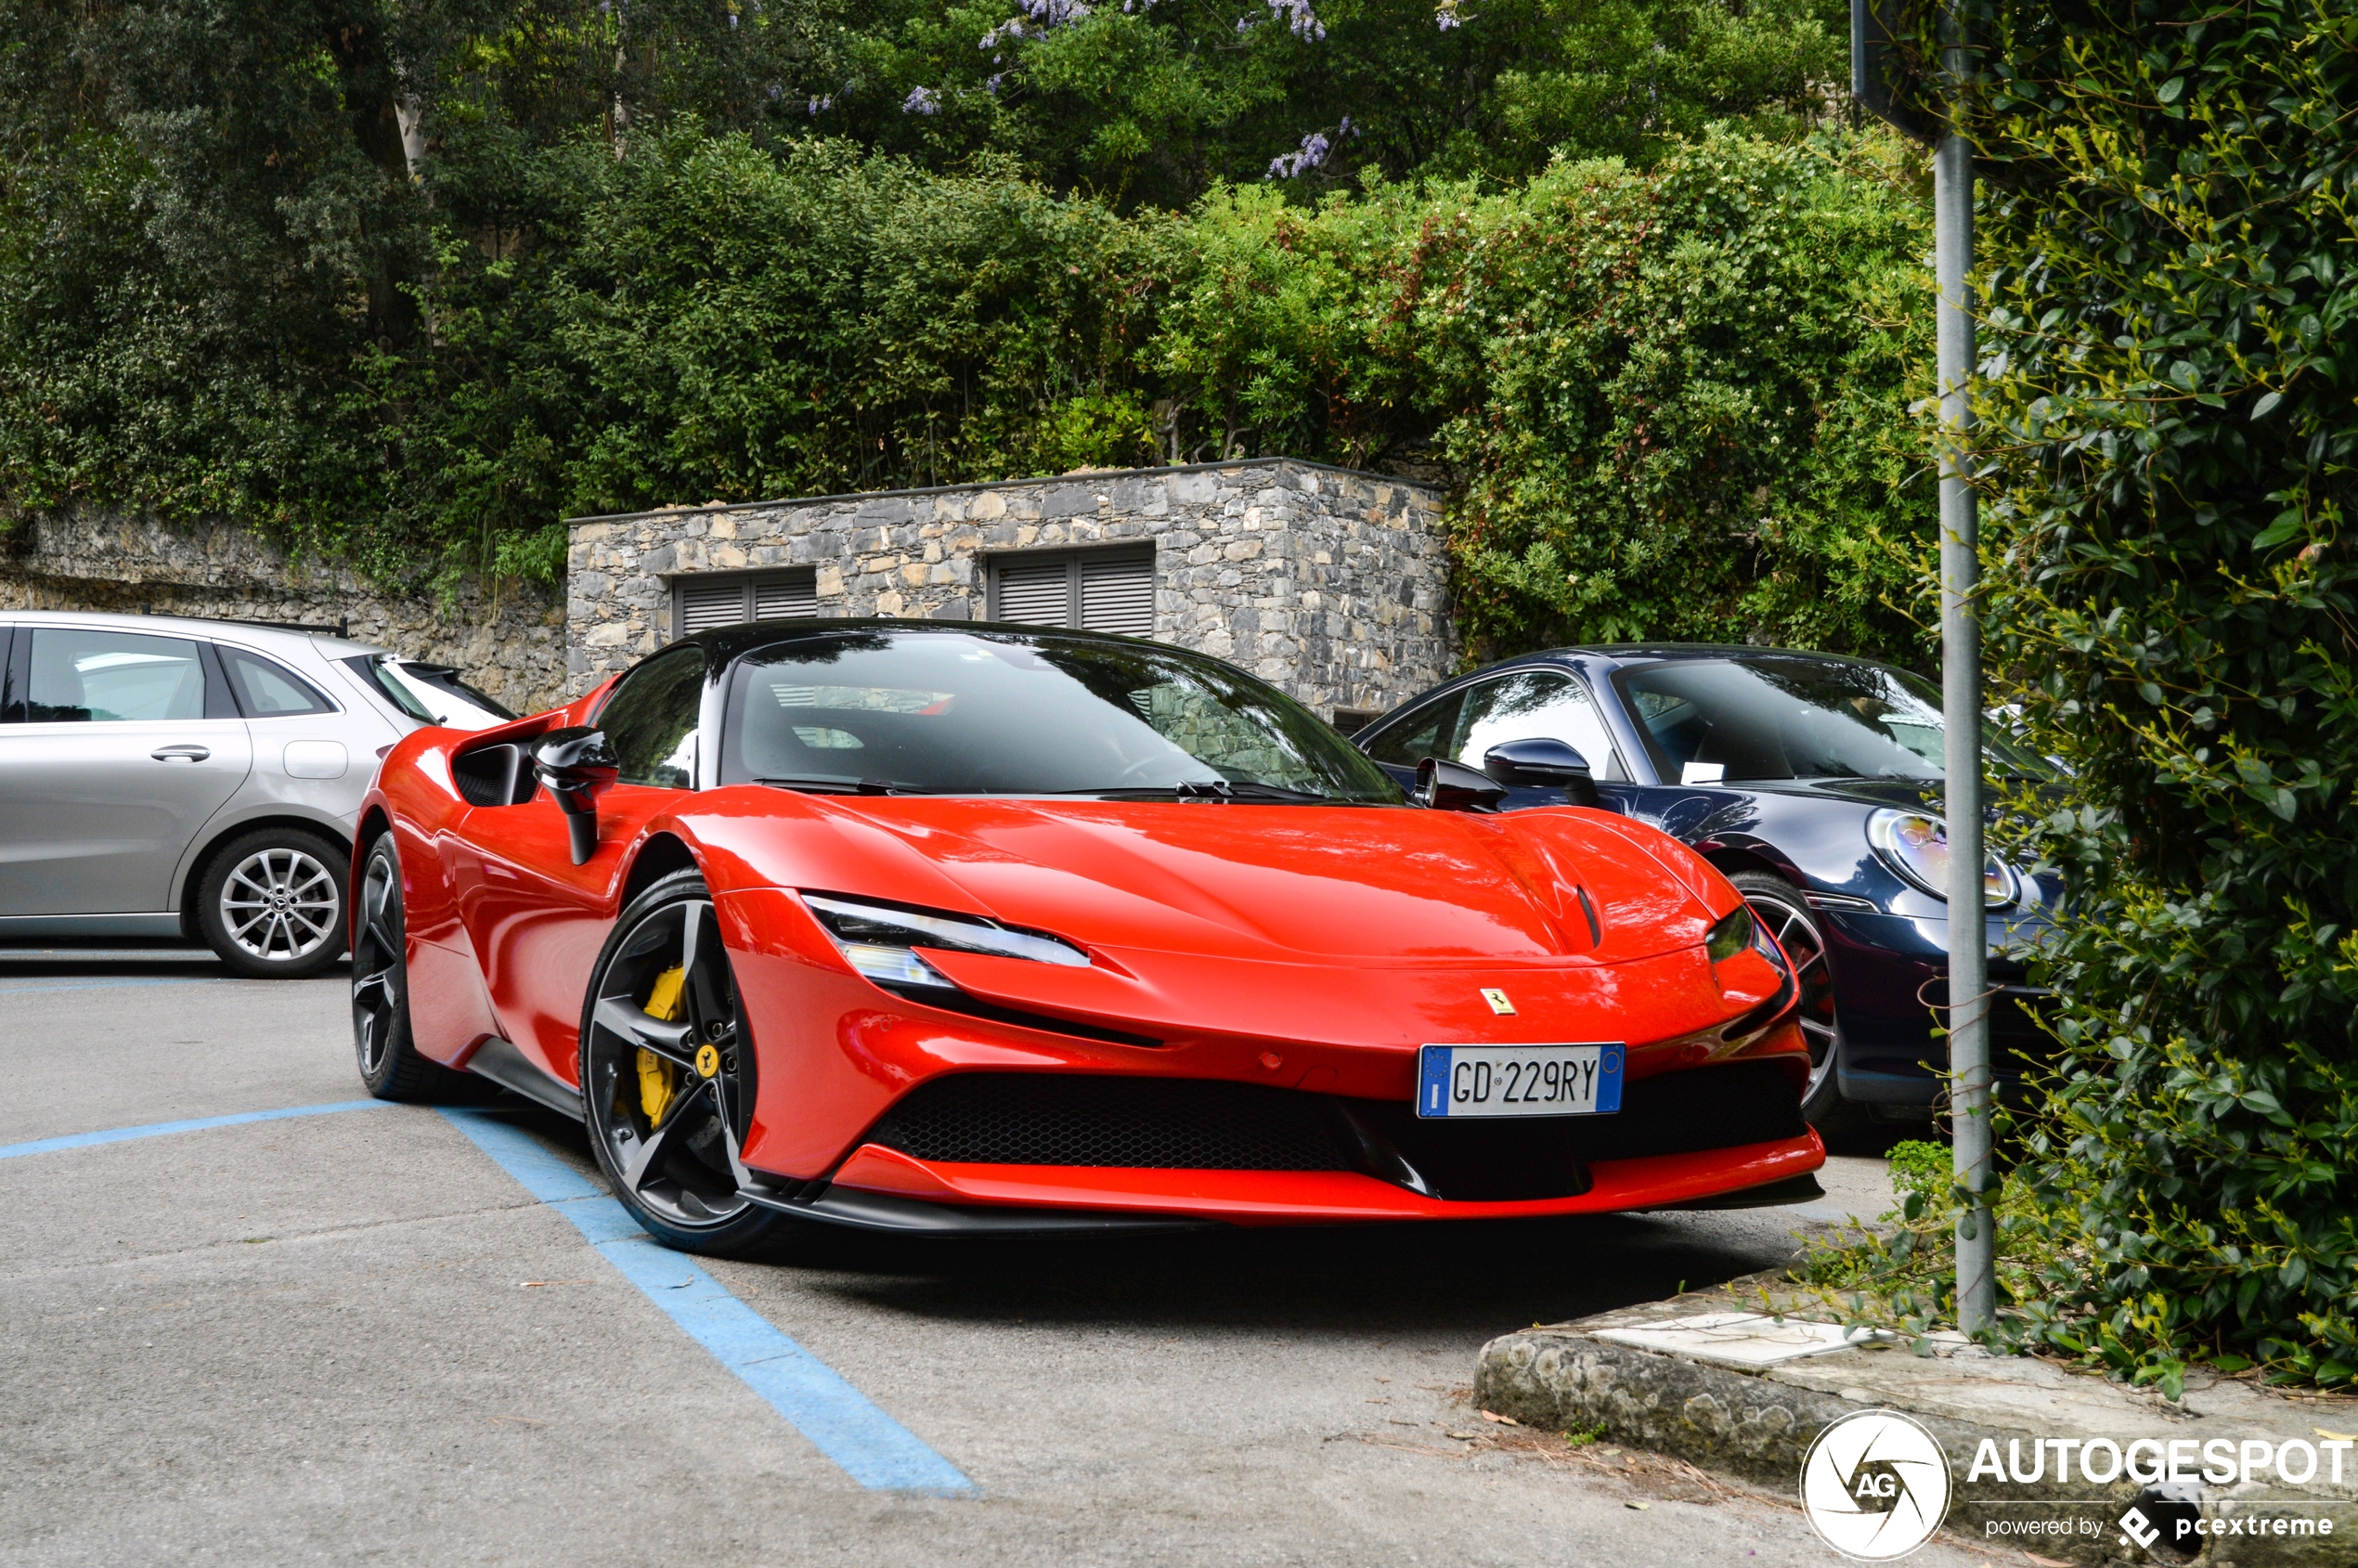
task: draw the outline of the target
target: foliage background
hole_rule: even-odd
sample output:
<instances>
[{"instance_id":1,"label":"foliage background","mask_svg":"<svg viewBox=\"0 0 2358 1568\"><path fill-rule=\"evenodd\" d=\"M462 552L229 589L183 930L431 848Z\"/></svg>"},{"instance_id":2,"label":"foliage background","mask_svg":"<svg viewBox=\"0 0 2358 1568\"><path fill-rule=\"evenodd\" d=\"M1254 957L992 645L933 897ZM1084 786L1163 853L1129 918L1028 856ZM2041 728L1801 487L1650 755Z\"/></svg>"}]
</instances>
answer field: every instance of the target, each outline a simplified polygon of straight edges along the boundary
<instances>
[{"instance_id":1,"label":"foliage background","mask_svg":"<svg viewBox=\"0 0 2358 1568\"><path fill-rule=\"evenodd\" d=\"M1841 14L1819 0L1555 0L1073 4L1073 0L311 0L244 9L183 0L0 0L0 516L18 520L89 505L237 520L402 579L475 570L551 577L567 513L1278 452L1411 472L1456 486L1462 578L1480 651L1571 636L1747 637L1911 654L1900 554L1922 529L1930 488L1902 412L1920 344L1921 175L1888 139L1828 126L1823 83L1841 67Z\"/></svg>"},{"instance_id":2,"label":"foliage background","mask_svg":"<svg viewBox=\"0 0 2358 1568\"><path fill-rule=\"evenodd\" d=\"M2027 792L2013 802L2028 843L2066 870L2074 905L2058 943L2029 955L2058 992L2059 1069L2017 1127L2024 1161L2008 1178L2002 1280L2013 1301L2003 1334L2176 1390L2191 1360L2334 1385L2358 1375L2358 654L2348 511L2358 428L2350 250L2358 155L2358 19L2316 0L2088 0L2067 8L1986 0L1969 20L1976 45L1962 123L1986 160L1979 240L1987 290L1977 435L1989 637L2036 748L2070 764L2072 805ZM1885 1275L1923 1282L1921 1254Z\"/></svg>"}]
</instances>

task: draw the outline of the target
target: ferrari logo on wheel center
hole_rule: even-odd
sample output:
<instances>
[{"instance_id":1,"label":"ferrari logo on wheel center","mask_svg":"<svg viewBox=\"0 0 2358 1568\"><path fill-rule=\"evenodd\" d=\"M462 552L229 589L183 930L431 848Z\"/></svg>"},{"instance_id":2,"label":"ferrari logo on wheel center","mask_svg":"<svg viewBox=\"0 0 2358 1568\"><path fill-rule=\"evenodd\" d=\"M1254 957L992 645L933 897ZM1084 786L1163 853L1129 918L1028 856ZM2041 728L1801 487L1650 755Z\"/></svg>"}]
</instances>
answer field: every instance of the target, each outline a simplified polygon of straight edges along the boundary
<instances>
[{"instance_id":1,"label":"ferrari logo on wheel center","mask_svg":"<svg viewBox=\"0 0 2358 1568\"><path fill-rule=\"evenodd\" d=\"M710 1079L718 1075L721 1066L721 1056L717 1047L709 1043L699 1047L694 1059L695 1069L702 1078Z\"/></svg>"}]
</instances>

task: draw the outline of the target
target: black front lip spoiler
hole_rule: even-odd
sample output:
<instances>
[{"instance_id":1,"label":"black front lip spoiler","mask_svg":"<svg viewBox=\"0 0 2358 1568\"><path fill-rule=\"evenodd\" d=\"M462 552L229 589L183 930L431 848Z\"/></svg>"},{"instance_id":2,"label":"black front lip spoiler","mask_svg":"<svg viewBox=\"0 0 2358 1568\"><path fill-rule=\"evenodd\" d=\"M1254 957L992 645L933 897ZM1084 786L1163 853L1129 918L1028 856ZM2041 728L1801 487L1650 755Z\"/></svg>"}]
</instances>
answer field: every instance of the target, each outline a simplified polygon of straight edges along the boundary
<instances>
[{"instance_id":1,"label":"black front lip spoiler","mask_svg":"<svg viewBox=\"0 0 2358 1568\"><path fill-rule=\"evenodd\" d=\"M815 1196L787 1198L757 1184L740 1187L740 1196L756 1204L790 1215L870 1232L948 1238L1078 1239L1228 1229L1222 1222L1184 1217L942 1204L821 1185Z\"/></svg>"}]
</instances>

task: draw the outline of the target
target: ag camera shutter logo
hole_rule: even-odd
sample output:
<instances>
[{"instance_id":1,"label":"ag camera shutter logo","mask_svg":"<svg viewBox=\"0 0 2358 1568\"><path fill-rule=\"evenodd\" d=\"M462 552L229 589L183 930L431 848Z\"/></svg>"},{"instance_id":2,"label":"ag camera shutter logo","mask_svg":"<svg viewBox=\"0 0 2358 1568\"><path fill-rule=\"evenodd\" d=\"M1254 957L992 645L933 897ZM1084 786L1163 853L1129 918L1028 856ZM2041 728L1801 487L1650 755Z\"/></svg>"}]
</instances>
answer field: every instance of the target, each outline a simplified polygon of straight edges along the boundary
<instances>
[{"instance_id":1,"label":"ag camera shutter logo","mask_svg":"<svg viewBox=\"0 0 2358 1568\"><path fill-rule=\"evenodd\" d=\"M1813 1442L1803 1461L1799 1496L1807 1518L1820 1537L1839 1553L1859 1561L1884 1562L1905 1556L1922 1545L1942 1523L1951 1500L1951 1476L1947 1458L1937 1440L1921 1424L1897 1412L1878 1409L1854 1412L1829 1424Z\"/></svg>"}]
</instances>

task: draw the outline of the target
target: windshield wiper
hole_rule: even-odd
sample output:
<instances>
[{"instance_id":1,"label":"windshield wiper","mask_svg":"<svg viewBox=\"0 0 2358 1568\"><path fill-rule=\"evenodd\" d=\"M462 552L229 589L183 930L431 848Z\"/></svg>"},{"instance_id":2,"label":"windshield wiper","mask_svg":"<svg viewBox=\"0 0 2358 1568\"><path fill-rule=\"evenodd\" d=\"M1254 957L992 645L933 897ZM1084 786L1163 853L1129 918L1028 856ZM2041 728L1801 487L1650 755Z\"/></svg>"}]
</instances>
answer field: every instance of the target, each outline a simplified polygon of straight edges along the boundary
<instances>
[{"instance_id":1,"label":"windshield wiper","mask_svg":"<svg viewBox=\"0 0 2358 1568\"><path fill-rule=\"evenodd\" d=\"M1224 801L1256 801L1330 805L1363 803L1351 797L1329 796L1257 781L1180 781L1173 784L1142 786L1101 786L1056 791L1024 792L1057 796L1079 796L1112 799L1144 799L1172 797L1183 800Z\"/></svg>"},{"instance_id":2,"label":"windshield wiper","mask_svg":"<svg viewBox=\"0 0 2358 1568\"><path fill-rule=\"evenodd\" d=\"M878 779L849 780L809 777L758 777L753 782L763 785L810 793L869 796L922 795L954 793L900 782Z\"/></svg>"}]
</instances>

